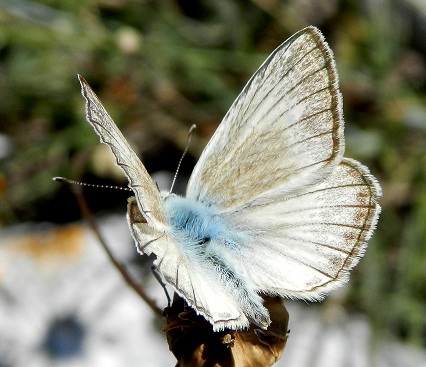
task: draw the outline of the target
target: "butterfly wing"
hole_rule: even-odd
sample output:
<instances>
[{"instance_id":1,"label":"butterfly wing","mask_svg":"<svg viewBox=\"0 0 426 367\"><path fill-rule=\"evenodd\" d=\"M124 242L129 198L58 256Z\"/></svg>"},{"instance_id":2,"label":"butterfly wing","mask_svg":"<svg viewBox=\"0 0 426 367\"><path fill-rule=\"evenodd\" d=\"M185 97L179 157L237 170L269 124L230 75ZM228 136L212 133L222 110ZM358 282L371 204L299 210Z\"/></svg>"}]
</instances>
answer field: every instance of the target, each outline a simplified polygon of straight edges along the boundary
<instances>
[{"instance_id":1,"label":"butterfly wing","mask_svg":"<svg viewBox=\"0 0 426 367\"><path fill-rule=\"evenodd\" d=\"M129 186L133 191L137 199L140 211L144 214L149 225L158 230L162 230L166 223L162 202L158 189L142 163L103 106L85 79L80 75L78 76L81 86L82 94L86 101L86 118L100 138L101 142L109 146L116 159L118 166L122 168L129 181Z\"/></svg>"},{"instance_id":2,"label":"butterfly wing","mask_svg":"<svg viewBox=\"0 0 426 367\"><path fill-rule=\"evenodd\" d=\"M243 206L254 198L294 191L304 186L319 182L327 176L342 157L344 149L342 109L341 95L338 89L338 79L332 53L320 32L315 27L309 27L292 36L274 51L255 73L231 107L203 152L195 167L187 187L187 197L218 206L222 208Z\"/></svg>"},{"instance_id":3,"label":"butterfly wing","mask_svg":"<svg viewBox=\"0 0 426 367\"><path fill-rule=\"evenodd\" d=\"M163 201L156 186L143 165L84 78L79 76L83 95L86 100L86 111L87 119L99 136L101 141L109 146L115 157L118 165L122 168L129 180L129 186L134 192L136 196L129 199L127 217L131 232L139 252L147 255L156 254L154 264L167 282L172 285L175 289L188 303L194 307L197 313L202 315L213 324L215 330L220 330L225 327L240 328L248 326L249 322L232 293L221 284L218 275L213 268L201 263L197 257L185 251L185 246L179 246L168 233L163 206Z\"/></svg>"},{"instance_id":4,"label":"butterfly wing","mask_svg":"<svg viewBox=\"0 0 426 367\"><path fill-rule=\"evenodd\" d=\"M344 159L324 181L319 184L308 187L295 194L275 198L269 202L255 203L237 212L227 212L225 217L235 230L251 233L252 241L243 244L238 264L242 267L237 271L249 273L259 292L277 294L284 297L309 299L313 300L322 298L324 294L346 282L350 271L364 254L369 239L375 229L380 211L377 201L381 195L381 189L377 181L369 172L367 168L355 160Z\"/></svg>"},{"instance_id":5,"label":"butterfly wing","mask_svg":"<svg viewBox=\"0 0 426 367\"><path fill-rule=\"evenodd\" d=\"M337 83L338 79L332 53L321 34L315 27L309 27L293 35L270 56L250 80L227 114L200 158L189 181L187 196L212 206L229 226L229 230L249 234L251 239L242 244L234 256L239 258L234 262L235 271L240 274L248 274L258 291L296 298L317 299L346 280L350 269L358 262L375 227L380 209L377 201L381 194L380 186L364 166L355 161L343 158L344 147L342 102Z\"/></svg>"}]
</instances>

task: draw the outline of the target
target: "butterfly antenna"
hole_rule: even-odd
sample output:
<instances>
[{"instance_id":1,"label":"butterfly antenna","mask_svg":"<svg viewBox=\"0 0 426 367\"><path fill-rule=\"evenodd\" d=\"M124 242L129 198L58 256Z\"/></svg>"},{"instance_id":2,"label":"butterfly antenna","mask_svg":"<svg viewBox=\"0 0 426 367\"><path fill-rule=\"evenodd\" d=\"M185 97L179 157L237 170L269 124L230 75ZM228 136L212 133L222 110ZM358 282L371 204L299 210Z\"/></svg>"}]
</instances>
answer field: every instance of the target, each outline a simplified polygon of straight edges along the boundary
<instances>
[{"instance_id":1,"label":"butterfly antenna","mask_svg":"<svg viewBox=\"0 0 426 367\"><path fill-rule=\"evenodd\" d=\"M171 186L169 193L169 195L171 194L181 165L182 161L188 150L189 144L193 135L194 129L195 131L196 126L194 123L190 128L188 133L186 145L183 153L178 163L177 167Z\"/></svg>"},{"instance_id":2,"label":"butterfly antenna","mask_svg":"<svg viewBox=\"0 0 426 367\"><path fill-rule=\"evenodd\" d=\"M53 177L52 180L71 185L77 185L87 187L103 188L110 189L115 189L127 191L133 191L128 187L117 186L107 185L92 184L76 181L62 177Z\"/></svg>"}]
</instances>

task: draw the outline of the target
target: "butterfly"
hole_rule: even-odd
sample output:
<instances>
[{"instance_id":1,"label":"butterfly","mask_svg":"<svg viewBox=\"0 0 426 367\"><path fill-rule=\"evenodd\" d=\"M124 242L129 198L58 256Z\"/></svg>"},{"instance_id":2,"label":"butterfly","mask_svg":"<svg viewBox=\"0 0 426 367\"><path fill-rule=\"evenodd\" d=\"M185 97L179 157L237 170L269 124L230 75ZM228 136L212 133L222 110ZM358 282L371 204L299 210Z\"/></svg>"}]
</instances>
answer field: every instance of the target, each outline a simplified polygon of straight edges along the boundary
<instances>
[{"instance_id":1,"label":"butterfly","mask_svg":"<svg viewBox=\"0 0 426 367\"><path fill-rule=\"evenodd\" d=\"M338 87L338 77L332 52L318 28L310 26L291 36L272 53L254 74L230 108L201 155L190 177L185 197L166 192L160 192L143 165L86 81L79 75L83 95L86 101L86 116L102 142L108 145L128 179L135 196L129 199L127 217L130 230L140 253L155 256L154 265L167 283L199 314L209 321L215 330L248 328L251 323L265 330L271 323L268 311L263 304L262 295L273 295L291 299L320 300L330 291L345 283L351 270L363 255L379 218L381 188L368 169L357 161L343 157L345 144L341 94Z\"/></svg>"}]
</instances>

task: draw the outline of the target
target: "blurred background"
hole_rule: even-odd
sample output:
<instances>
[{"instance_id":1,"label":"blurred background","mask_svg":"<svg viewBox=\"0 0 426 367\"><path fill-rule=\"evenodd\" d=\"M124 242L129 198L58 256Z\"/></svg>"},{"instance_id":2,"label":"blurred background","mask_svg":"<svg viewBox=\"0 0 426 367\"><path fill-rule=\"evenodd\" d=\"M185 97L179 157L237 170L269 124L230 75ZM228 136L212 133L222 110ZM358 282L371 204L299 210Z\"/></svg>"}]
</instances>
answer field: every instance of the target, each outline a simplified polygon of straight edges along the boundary
<instances>
[{"instance_id":1,"label":"blurred background","mask_svg":"<svg viewBox=\"0 0 426 367\"><path fill-rule=\"evenodd\" d=\"M162 327L144 307L143 312L148 321L140 321L143 305L121 281L83 224L75 198L67 187L51 180L52 176L63 176L88 183L126 185L125 179L114 165L112 158L85 120L77 73L85 77L143 161L148 171L167 186L185 145L189 127L195 123L197 130L181 169L179 190L184 190L185 182L205 144L246 82L268 54L293 33L310 24L319 26L334 51L343 95L346 126L346 156L357 159L369 167L383 187L382 213L377 230L369 245L366 255L354 270L349 285L326 300L320 307L306 305L308 312L320 314L322 325L333 322L353 330L345 321L355 315L369 331L362 341L371 346L386 340L399 343L418 353L426 348L426 4L423 0L275 0L191 0L48 0L44 1L0 0L0 227L0 366L95 365L140 365L141 352L154 353L151 366L173 365L167 346L159 332ZM84 193L92 211L101 216L109 243L116 242L117 256L133 264L140 279L149 278L135 261L136 255L125 225L126 192L87 189ZM297 318L290 305L290 328L297 333ZM159 346L150 348L138 337L159 341ZM416 366L426 363L425 354L417 354ZM66 345L55 342L57 335L65 335ZM132 330L138 322L150 328ZM99 342L87 346L88 335ZM118 288L124 296L116 297ZM85 357L75 357L81 350ZM164 301L160 290L157 296Z\"/></svg>"}]
</instances>

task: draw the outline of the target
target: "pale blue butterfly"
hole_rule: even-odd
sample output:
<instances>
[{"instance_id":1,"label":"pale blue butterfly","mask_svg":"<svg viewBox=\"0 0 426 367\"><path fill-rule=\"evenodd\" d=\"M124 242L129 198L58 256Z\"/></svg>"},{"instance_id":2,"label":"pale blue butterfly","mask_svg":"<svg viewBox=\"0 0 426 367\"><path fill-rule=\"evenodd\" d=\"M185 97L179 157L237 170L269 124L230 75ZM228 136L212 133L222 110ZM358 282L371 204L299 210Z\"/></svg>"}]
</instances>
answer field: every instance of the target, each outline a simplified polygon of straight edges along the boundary
<instances>
[{"instance_id":1,"label":"pale blue butterfly","mask_svg":"<svg viewBox=\"0 0 426 367\"><path fill-rule=\"evenodd\" d=\"M164 279L199 314L203 315L213 326L214 330L247 328L251 322L265 329L271 323L268 310L263 306L261 294L310 300L317 300L346 281L350 271L359 261L375 228L380 210L377 200L381 195L381 188L367 168L354 160L343 158L344 146L342 100L338 87L338 78L332 52L319 31L313 27L308 27L292 36L274 51L255 73L231 107L203 152L190 178L185 198L159 191L145 168L85 80L79 77L86 102L87 118L103 142L109 146L127 177L135 195L128 203L128 222L139 253L157 255L154 264Z\"/></svg>"}]
</instances>

